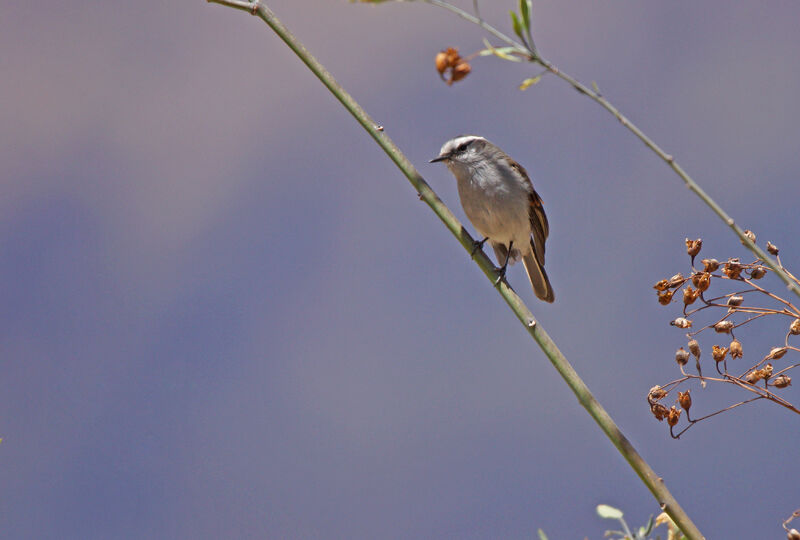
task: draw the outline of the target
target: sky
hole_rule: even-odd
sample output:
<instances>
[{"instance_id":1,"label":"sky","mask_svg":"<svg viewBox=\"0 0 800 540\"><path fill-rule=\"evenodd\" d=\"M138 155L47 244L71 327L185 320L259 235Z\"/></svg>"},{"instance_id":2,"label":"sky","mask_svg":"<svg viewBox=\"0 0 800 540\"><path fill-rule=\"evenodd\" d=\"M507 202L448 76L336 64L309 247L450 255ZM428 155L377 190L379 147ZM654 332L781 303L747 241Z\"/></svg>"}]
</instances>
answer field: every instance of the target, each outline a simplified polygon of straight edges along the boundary
<instances>
[{"instance_id":1,"label":"sky","mask_svg":"<svg viewBox=\"0 0 800 540\"><path fill-rule=\"evenodd\" d=\"M0 270L0 527L10 539L267 538L533 538L540 527L552 538L598 538L617 524L596 517L597 503L621 507L631 525L642 525L658 504L576 400L482 273L376 145L264 23L248 14L200 1L116 2L79 1L49 5L9 3L0 21ZM599 399L708 538L779 538L781 522L800 506L797 418L774 404L756 403L698 424L677 441L649 414L647 389L678 377L673 352L686 338L669 324L681 307L657 305L652 284L689 268L683 239L703 237L703 256L752 258L735 238L656 156L601 108L552 76L521 92L518 83L539 72L532 66L478 57L468 78L448 88L434 71L433 55L451 45L466 55L482 48L483 31L439 9L414 2L370 6L345 0L267 3L390 135L463 222L454 181L444 166L428 163L447 139L466 132L486 136L527 168L551 222L546 264L557 298L553 305L536 301L520 264L509 269L509 280ZM543 54L562 69L599 90L667 151L744 227L779 246L784 264L799 273L800 72L797 2L611 2L536 0L533 13L534 38ZM741 338L752 359L782 340L786 330L766 322ZM697 411L710 412L745 396L713 386L692 389ZM482 2L484 17L507 33L514 2ZM778 293L789 294L772 275L764 280Z\"/></svg>"}]
</instances>

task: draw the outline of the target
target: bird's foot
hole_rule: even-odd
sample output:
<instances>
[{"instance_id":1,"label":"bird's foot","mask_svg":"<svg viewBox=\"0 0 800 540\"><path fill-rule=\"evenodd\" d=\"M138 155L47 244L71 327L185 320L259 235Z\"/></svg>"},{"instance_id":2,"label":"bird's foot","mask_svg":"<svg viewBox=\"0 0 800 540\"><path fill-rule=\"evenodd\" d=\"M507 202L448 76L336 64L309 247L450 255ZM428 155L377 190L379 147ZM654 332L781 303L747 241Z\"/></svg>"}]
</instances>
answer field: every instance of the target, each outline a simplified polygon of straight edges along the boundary
<instances>
[{"instance_id":1,"label":"bird's foot","mask_svg":"<svg viewBox=\"0 0 800 540\"><path fill-rule=\"evenodd\" d=\"M498 268L497 269L497 270L499 274L498 278L495 280L494 284L497 288L502 281L505 281L506 275L507 266L507 262L502 267Z\"/></svg>"},{"instance_id":2,"label":"bird's foot","mask_svg":"<svg viewBox=\"0 0 800 540\"><path fill-rule=\"evenodd\" d=\"M472 259L474 259L475 254L476 255L478 251L483 249L483 246L488 239L488 237L486 237L482 239L483 240L473 242L473 248L470 254Z\"/></svg>"}]
</instances>

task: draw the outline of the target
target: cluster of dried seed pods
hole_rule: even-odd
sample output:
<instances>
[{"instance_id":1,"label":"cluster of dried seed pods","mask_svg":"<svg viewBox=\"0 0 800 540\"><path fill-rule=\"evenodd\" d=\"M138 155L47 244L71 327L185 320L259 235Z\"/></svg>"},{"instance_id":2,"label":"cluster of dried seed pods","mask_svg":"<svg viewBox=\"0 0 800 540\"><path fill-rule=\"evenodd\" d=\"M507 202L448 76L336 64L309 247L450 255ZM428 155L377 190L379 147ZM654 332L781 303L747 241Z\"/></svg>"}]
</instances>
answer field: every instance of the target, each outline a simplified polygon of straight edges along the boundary
<instances>
[{"instance_id":1,"label":"cluster of dried seed pods","mask_svg":"<svg viewBox=\"0 0 800 540\"><path fill-rule=\"evenodd\" d=\"M800 335L800 310L791 302L768 290L760 281L771 271L758 260L745 264L737 257L722 261L712 258L704 258L696 263L703 246L702 239L686 239L686 251L691 261L691 271L687 276L681 273L659 280L654 286L659 304L666 306L680 305L683 312L669 324L686 332L687 344L677 349L674 357L682 377L664 385L652 387L647 397L652 414L659 421L667 420L672 436L677 438L687 429L703 419L759 399L768 399L800 415L800 411L787 401L781 391L791 386L790 371L799 366L800 339L793 341L791 337ZM677 391L676 405L668 407L662 403L673 391L695 382L705 389L709 382L733 384L751 394L748 398L698 418L690 418L689 412L692 402L689 390ZM783 343L774 344L768 352L754 353L751 367L740 365L744 355L742 343L736 334L758 319L780 326L783 330ZM710 353L716 375L703 375L701 359L702 352L698 337L717 336ZM800 281L782 267L776 246L768 242L765 249L777 258L781 269L800 286ZM688 425L677 433L673 429L680 423L682 410ZM686 367L692 357L695 361L695 372L687 372ZM748 238L755 241L755 233L744 231ZM699 322L701 317L708 321L708 315L713 315L709 323Z\"/></svg>"}]
</instances>

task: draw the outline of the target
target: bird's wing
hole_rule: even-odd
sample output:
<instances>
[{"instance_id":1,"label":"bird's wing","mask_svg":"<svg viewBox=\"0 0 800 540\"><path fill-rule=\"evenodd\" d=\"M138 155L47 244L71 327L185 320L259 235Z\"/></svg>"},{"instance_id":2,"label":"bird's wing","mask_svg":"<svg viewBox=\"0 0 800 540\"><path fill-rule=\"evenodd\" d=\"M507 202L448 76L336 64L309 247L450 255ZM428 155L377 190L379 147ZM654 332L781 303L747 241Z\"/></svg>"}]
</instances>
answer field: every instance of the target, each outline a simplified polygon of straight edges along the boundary
<instances>
[{"instance_id":1,"label":"bird's wing","mask_svg":"<svg viewBox=\"0 0 800 540\"><path fill-rule=\"evenodd\" d=\"M509 158L509 166L521 174L529 188L529 198L530 210L529 214L535 254L540 264L544 266L545 258L545 242L549 234L549 224L543 206L541 198L536 192L525 169L517 162Z\"/></svg>"}]
</instances>

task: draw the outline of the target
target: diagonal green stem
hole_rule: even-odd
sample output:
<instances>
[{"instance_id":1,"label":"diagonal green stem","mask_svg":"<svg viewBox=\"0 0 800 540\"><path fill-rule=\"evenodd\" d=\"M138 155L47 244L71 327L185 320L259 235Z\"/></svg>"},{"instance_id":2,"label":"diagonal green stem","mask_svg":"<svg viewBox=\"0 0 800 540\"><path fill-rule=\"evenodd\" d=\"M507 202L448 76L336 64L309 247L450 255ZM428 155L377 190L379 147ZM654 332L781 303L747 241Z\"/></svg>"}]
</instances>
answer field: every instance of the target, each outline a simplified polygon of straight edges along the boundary
<instances>
[{"instance_id":1,"label":"diagonal green stem","mask_svg":"<svg viewBox=\"0 0 800 540\"><path fill-rule=\"evenodd\" d=\"M537 322L531 312L518 296L505 282L501 281L496 289L569 386L581 404L589 413L646 485L663 509L691 540L703 538L700 532L666 487L663 481L639 454L590 391L547 333ZM474 240L452 213L438 197L407 158L383 131L329 73L277 18L273 12L262 3L258 1L252 3L239 0L209 0L207 1L246 11L261 18L297 55L363 127L399 168L418 192L421 199L429 205L434 212L468 252L473 249ZM473 258L492 284L496 281L500 274L482 250Z\"/></svg>"},{"instance_id":2,"label":"diagonal green stem","mask_svg":"<svg viewBox=\"0 0 800 540\"><path fill-rule=\"evenodd\" d=\"M745 246L775 272L778 277L786 284L787 288L800 298L800 287L791 278L776 260L771 257L761 248L745 235L744 230L738 226L732 217L701 188L677 162L672 155L666 152L625 116L602 95L561 70L545 58L541 56L537 50L530 49L516 41L479 18L443 0L419 0L419 1L443 8L480 27L526 56L529 61L540 65L548 71L569 84L578 92L585 95L600 105L638 138L673 170L689 189L699 197L740 239Z\"/></svg>"}]
</instances>

